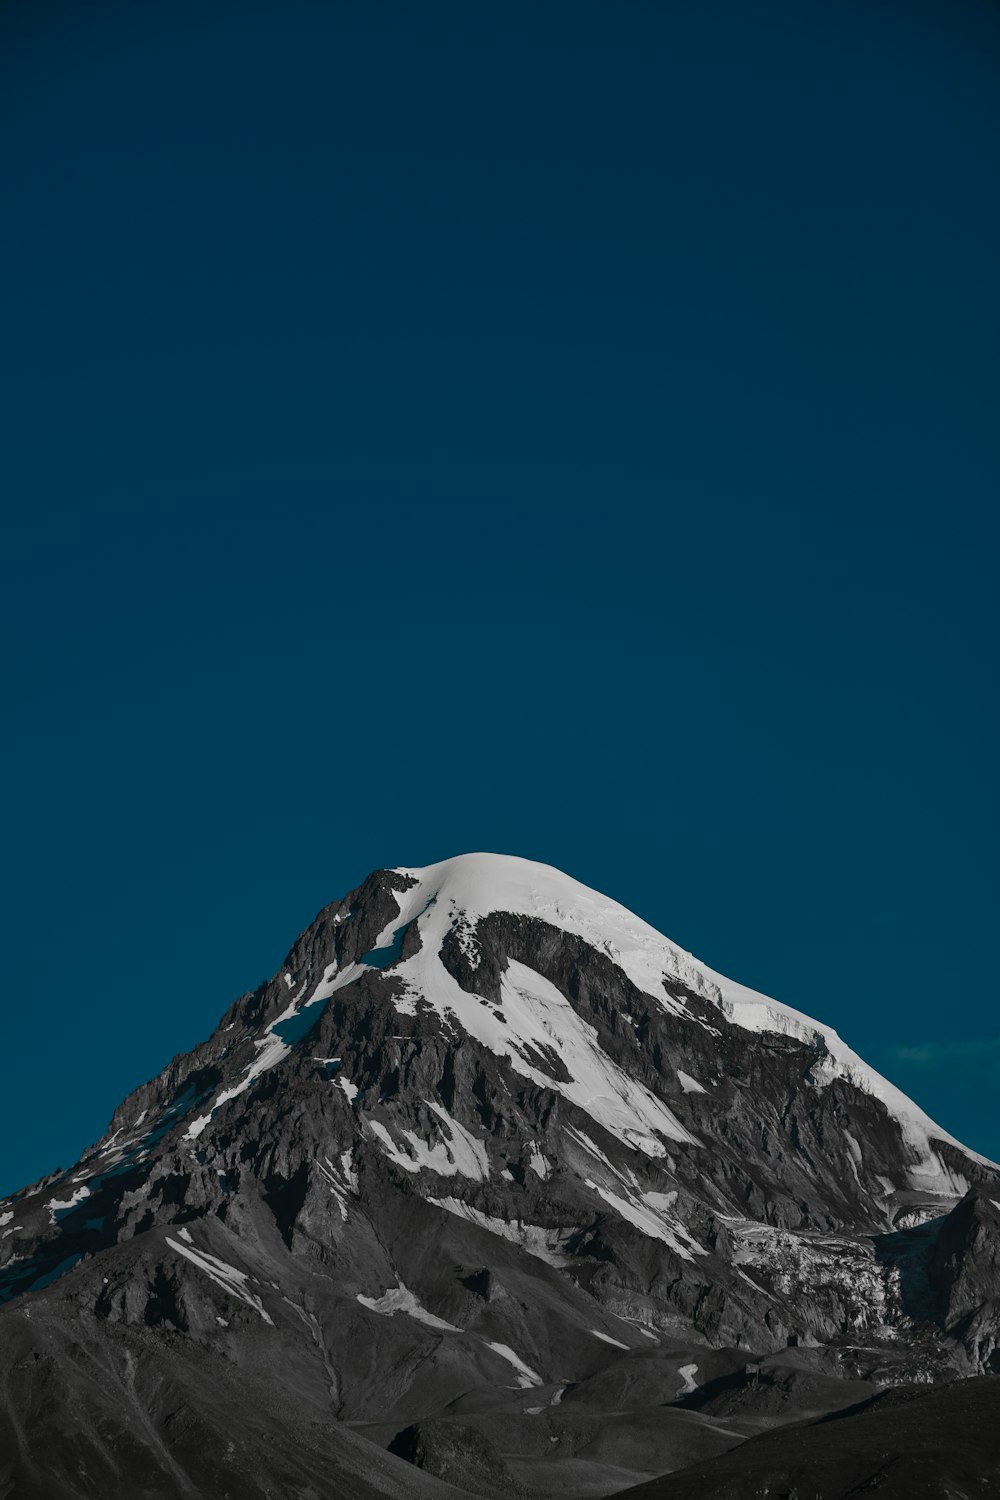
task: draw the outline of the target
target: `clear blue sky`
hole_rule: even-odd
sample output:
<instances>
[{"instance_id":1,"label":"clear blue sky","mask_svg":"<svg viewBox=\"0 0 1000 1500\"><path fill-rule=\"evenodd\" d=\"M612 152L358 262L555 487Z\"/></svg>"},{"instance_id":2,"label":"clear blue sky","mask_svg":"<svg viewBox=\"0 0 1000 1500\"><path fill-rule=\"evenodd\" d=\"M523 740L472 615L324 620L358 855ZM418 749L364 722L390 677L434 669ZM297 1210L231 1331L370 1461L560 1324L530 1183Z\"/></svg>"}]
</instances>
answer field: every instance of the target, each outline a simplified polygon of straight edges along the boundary
<instances>
[{"instance_id":1,"label":"clear blue sky","mask_svg":"<svg viewBox=\"0 0 1000 1500\"><path fill-rule=\"evenodd\" d=\"M996 516L998 440L1000 13L988 0L571 4L54 4L11 0L0 13L3 570L4 1008L0 1071L0 1191L75 1159L125 1092L208 1033L232 998L274 970L301 926L373 868L486 848L547 860L620 899L714 966L824 1019L971 1146L1000 1155L996 970Z\"/></svg>"}]
</instances>

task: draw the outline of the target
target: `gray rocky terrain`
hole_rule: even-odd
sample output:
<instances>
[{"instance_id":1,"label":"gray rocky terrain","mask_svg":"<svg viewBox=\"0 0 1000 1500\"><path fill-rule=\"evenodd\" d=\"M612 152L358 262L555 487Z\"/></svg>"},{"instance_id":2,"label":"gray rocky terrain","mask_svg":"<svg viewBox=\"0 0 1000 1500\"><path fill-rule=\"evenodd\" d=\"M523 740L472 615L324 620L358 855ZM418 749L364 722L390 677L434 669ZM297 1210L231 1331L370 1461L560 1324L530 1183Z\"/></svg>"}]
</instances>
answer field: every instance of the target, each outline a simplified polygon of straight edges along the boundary
<instances>
[{"instance_id":1,"label":"gray rocky terrain","mask_svg":"<svg viewBox=\"0 0 1000 1500\"><path fill-rule=\"evenodd\" d=\"M106 1135L78 1162L0 1203L0 1496L115 1500L412 1496L590 1497L743 1460L780 1435L912 1386L992 1391L1000 1359L1000 1170L950 1138L819 1023L717 976L619 906L546 867L499 856L467 856L422 870L378 871L304 930L277 974L231 1007L207 1042L172 1063L118 1107Z\"/></svg>"}]
</instances>

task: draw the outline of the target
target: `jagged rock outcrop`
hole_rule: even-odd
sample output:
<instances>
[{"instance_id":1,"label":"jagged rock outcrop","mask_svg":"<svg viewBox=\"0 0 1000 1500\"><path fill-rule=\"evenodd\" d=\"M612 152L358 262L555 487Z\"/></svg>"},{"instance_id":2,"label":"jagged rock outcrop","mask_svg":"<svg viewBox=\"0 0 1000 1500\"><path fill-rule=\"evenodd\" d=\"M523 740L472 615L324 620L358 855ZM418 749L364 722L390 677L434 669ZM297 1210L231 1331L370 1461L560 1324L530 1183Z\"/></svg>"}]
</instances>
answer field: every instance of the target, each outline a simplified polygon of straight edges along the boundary
<instances>
[{"instance_id":1,"label":"jagged rock outcrop","mask_svg":"<svg viewBox=\"0 0 1000 1500\"><path fill-rule=\"evenodd\" d=\"M941 1223L930 1245L928 1255L928 1285L937 1302L936 1312L942 1325L951 1336L961 1341L973 1363L981 1368L1000 1372L1000 1209L994 1199L972 1189Z\"/></svg>"}]
</instances>

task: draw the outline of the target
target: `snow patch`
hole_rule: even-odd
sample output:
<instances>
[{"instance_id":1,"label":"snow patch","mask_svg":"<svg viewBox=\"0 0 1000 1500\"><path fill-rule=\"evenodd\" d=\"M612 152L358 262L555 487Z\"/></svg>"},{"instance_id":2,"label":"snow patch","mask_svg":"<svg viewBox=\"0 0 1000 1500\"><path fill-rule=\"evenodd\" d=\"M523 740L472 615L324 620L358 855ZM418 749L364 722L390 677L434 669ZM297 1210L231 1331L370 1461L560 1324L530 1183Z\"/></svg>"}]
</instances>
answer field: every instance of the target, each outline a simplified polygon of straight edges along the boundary
<instances>
[{"instance_id":1,"label":"snow patch","mask_svg":"<svg viewBox=\"0 0 1000 1500\"><path fill-rule=\"evenodd\" d=\"M486 1146L457 1121L453 1119L443 1107L428 1099L425 1103L442 1122L436 1132L439 1138L429 1145L425 1138L401 1126L394 1126L398 1134L405 1139L406 1145L402 1147L394 1140L387 1127L377 1120L367 1119L366 1124L375 1137L383 1154L405 1170L414 1173L427 1169L439 1176L461 1176L477 1181L485 1181L489 1176L489 1159Z\"/></svg>"},{"instance_id":2,"label":"snow patch","mask_svg":"<svg viewBox=\"0 0 1000 1500\"><path fill-rule=\"evenodd\" d=\"M593 1336L613 1346L626 1351L630 1351L630 1346L596 1329L590 1329Z\"/></svg>"},{"instance_id":3,"label":"snow patch","mask_svg":"<svg viewBox=\"0 0 1000 1500\"><path fill-rule=\"evenodd\" d=\"M684 1383L678 1391L677 1395L685 1395L693 1392L698 1388L694 1378L699 1366L693 1362L680 1367L678 1373Z\"/></svg>"},{"instance_id":4,"label":"snow patch","mask_svg":"<svg viewBox=\"0 0 1000 1500\"><path fill-rule=\"evenodd\" d=\"M672 1190L666 1193L651 1191L642 1194L643 1201L657 1213L663 1215L675 1209L679 1195L677 1190Z\"/></svg>"},{"instance_id":5,"label":"snow patch","mask_svg":"<svg viewBox=\"0 0 1000 1500\"><path fill-rule=\"evenodd\" d=\"M538 1387L543 1384L542 1378L529 1366L506 1344L486 1340L487 1345L510 1364L518 1373L518 1386L524 1389Z\"/></svg>"},{"instance_id":6,"label":"snow patch","mask_svg":"<svg viewBox=\"0 0 1000 1500\"><path fill-rule=\"evenodd\" d=\"M60 1215L68 1212L89 1197L91 1191L89 1187L85 1185L78 1188L65 1201L54 1198L48 1202L47 1206L50 1212L51 1220L53 1224L57 1223Z\"/></svg>"},{"instance_id":7,"label":"snow patch","mask_svg":"<svg viewBox=\"0 0 1000 1500\"><path fill-rule=\"evenodd\" d=\"M677 1070L677 1077L684 1092L689 1093L706 1094L707 1092L703 1085L691 1076L682 1070Z\"/></svg>"},{"instance_id":8,"label":"snow patch","mask_svg":"<svg viewBox=\"0 0 1000 1500\"><path fill-rule=\"evenodd\" d=\"M430 1313L401 1282L397 1287L389 1290L381 1298L373 1299L358 1293L356 1300L369 1310L383 1316L392 1316L398 1313L403 1313L439 1331L463 1332L460 1328Z\"/></svg>"},{"instance_id":9,"label":"snow patch","mask_svg":"<svg viewBox=\"0 0 1000 1500\"><path fill-rule=\"evenodd\" d=\"M336 1085L340 1087L344 1093L349 1103L352 1104L360 1092L359 1088L342 1074L338 1074L336 1078Z\"/></svg>"},{"instance_id":10,"label":"snow patch","mask_svg":"<svg viewBox=\"0 0 1000 1500\"><path fill-rule=\"evenodd\" d=\"M547 1179L551 1171L550 1163L534 1143L531 1149L528 1166L538 1176L543 1180Z\"/></svg>"}]
</instances>

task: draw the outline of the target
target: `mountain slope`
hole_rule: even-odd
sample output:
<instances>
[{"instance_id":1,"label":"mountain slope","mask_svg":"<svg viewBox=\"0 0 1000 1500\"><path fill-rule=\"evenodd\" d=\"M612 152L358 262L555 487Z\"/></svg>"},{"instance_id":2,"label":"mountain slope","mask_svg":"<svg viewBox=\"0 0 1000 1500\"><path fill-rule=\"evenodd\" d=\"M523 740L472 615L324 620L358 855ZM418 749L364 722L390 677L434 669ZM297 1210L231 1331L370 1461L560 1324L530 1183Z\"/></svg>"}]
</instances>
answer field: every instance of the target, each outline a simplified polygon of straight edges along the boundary
<instances>
[{"instance_id":1,"label":"mountain slope","mask_svg":"<svg viewBox=\"0 0 1000 1500\"><path fill-rule=\"evenodd\" d=\"M730 1449L749 1434L808 1409L831 1410L879 1384L978 1373L996 1362L997 1168L959 1145L819 1023L717 976L620 906L547 867L512 858L473 854L420 870L378 871L304 931L275 977L233 1005L211 1038L124 1101L105 1136L76 1166L0 1204L0 1357L13 1391L12 1359L36 1361L94 1443L99 1414L75 1400L73 1353L58 1331L74 1328L112 1383L138 1375L144 1391L172 1390L182 1368L202 1372L219 1400L181 1418L143 1396L115 1406L124 1444L181 1466L191 1494L208 1482L176 1434L196 1419L252 1455L255 1480L279 1495L361 1493L355 1481L316 1478L370 1457L372 1493L389 1493L399 1471L432 1487L442 1477L466 1494L600 1494ZM786 1409L701 1410L688 1399L717 1380L748 1384L763 1360L792 1394ZM276 1471L248 1437L247 1409L277 1411L290 1400L315 1423ZM37 1463L39 1425L9 1397L5 1463ZM45 1446L50 1483L82 1484L73 1447ZM57 1331L42 1352L19 1345L27 1319ZM85 1494L137 1494L106 1471Z\"/></svg>"},{"instance_id":2,"label":"mountain slope","mask_svg":"<svg viewBox=\"0 0 1000 1500\"><path fill-rule=\"evenodd\" d=\"M877 1495L880 1500L956 1500L969 1496L996 1497L1000 1492L1000 1379L983 1377L942 1388L906 1387L881 1394L827 1419L763 1434L730 1454L622 1492L621 1500L745 1500L758 1496L820 1496L824 1500L846 1500L863 1495Z\"/></svg>"}]
</instances>

